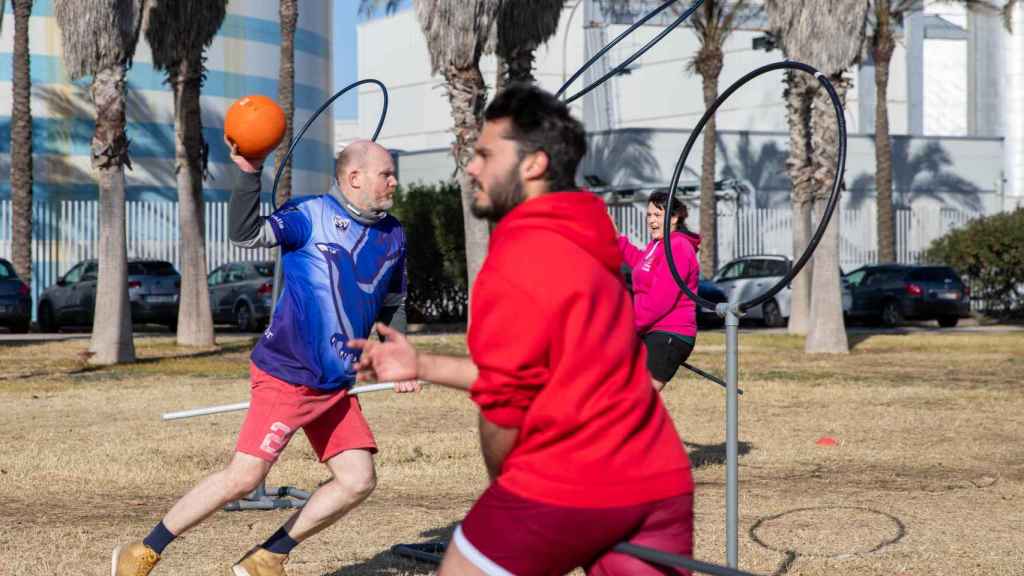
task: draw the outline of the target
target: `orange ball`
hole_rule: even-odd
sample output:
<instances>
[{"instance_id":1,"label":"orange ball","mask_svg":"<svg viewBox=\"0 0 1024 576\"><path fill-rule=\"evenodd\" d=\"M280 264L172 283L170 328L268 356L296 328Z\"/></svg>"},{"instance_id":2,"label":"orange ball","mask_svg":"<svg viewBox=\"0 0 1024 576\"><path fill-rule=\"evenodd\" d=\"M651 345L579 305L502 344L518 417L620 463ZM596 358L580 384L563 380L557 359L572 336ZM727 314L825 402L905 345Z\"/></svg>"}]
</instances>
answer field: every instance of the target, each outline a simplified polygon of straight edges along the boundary
<instances>
[{"instance_id":1,"label":"orange ball","mask_svg":"<svg viewBox=\"0 0 1024 576\"><path fill-rule=\"evenodd\" d=\"M225 136L237 146L238 153L248 159L260 160L270 153L281 143L285 130L285 115L280 106L271 98L259 94L245 96L234 102L227 111L224 127Z\"/></svg>"}]
</instances>

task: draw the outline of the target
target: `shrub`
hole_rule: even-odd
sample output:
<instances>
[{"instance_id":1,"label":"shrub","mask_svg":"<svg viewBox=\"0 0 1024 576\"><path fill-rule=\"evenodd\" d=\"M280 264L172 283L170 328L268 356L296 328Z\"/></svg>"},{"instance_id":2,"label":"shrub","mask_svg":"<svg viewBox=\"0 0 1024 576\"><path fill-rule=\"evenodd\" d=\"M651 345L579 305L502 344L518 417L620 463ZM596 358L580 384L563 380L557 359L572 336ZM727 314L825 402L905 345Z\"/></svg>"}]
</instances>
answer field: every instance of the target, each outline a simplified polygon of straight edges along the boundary
<instances>
[{"instance_id":1,"label":"shrub","mask_svg":"<svg viewBox=\"0 0 1024 576\"><path fill-rule=\"evenodd\" d=\"M455 182L432 185L414 185L400 188L396 193L393 213L401 222L407 237L407 262L408 282L407 311L409 322L462 322L467 318L468 296L463 217L460 188Z\"/></svg>"},{"instance_id":2,"label":"shrub","mask_svg":"<svg viewBox=\"0 0 1024 576\"><path fill-rule=\"evenodd\" d=\"M972 287L972 298L981 301L986 312L1005 317L1024 313L1024 207L1014 211L976 219L965 227L951 232L933 242L924 255L926 262L950 265L958 271Z\"/></svg>"}]
</instances>

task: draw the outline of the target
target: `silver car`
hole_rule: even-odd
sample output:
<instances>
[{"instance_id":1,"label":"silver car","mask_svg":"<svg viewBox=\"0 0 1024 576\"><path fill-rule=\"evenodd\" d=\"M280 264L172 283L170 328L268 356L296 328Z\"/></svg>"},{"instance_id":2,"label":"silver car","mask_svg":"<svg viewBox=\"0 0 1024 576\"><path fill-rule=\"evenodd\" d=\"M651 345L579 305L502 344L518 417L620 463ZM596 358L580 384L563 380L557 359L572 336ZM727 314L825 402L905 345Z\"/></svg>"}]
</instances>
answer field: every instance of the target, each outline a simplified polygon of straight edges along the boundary
<instances>
[{"instance_id":1,"label":"silver car","mask_svg":"<svg viewBox=\"0 0 1024 576\"><path fill-rule=\"evenodd\" d=\"M792 263L788 257L777 255L753 255L736 259L724 265L712 280L726 295L730 304L747 301L763 293L777 283L790 270ZM778 327L786 325L790 309L791 288L787 285L771 300L746 312L748 317L764 321L765 326Z\"/></svg>"},{"instance_id":2,"label":"silver car","mask_svg":"<svg viewBox=\"0 0 1024 576\"><path fill-rule=\"evenodd\" d=\"M782 279L791 270L792 262L790 258L780 255L750 255L731 261L721 268L712 281L727 295L730 304L748 301L762 294ZM791 286L787 285L770 300L748 311L747 317L760 320L768 327L781 327L786 325L790 314ZM849 311L851 303L851 295L840 268L841 288L841 300L844 314Z\"/></svg>"},{"instance_id":3,"label":"silver car","mask_svg":"<svg viewBox=\"0 0 1024 576\"><path fill-rule=\"evenodd\" d=\"M180 275L169 261L133 259L128 261L128 289L133 324L151 323L167 325L173 332L177 325L180 284ZM98 274L98 261L86 260L77 264L41 294L37 312L37 317L41 332L56 332L63 326L93 324Z\"/></svg>"},{"instance_id":4,"label":"silver car","mask_svg":"<svg viewBox=\"0 0 1024 576\"><path fill-rule=\"evenodd\" d=\"M260 330L267 324L273 309L272 302L272 286L274 271L274 261L258 261L256 262L234 262L222 265L210 273L208 277L210 304L214 322L218 324L232 323L242 332L250 332Z\"/></svg>"}]
</instances>

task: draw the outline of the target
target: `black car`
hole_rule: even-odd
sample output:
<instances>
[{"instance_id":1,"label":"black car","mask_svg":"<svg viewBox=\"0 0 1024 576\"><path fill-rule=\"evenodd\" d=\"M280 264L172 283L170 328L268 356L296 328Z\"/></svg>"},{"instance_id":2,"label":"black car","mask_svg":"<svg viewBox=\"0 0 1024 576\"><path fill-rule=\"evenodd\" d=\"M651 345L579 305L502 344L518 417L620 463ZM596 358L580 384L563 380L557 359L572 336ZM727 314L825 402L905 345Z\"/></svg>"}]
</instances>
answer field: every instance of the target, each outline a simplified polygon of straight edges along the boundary
<instances>
[{"instance_id":1,"label":"black car","mask_svg":"<svg viewBox=\"0 0 1024 576\"><path fill-rule=\"evenodd\" d=\"M0 326L8 328L12 332L21 334L29 331L31 320L31 298L29 286L24 283L17 275L13 266L6 260L0 258Z\"/></svg>"},{"instance_id":2,"label":"black car","mask_svg":"<svg viewBox=\"0 0 1024 576\"><path fill-rule=\"evenodd\" d=\"M715 284L708 280L701 278L698 283L698 288L697 295L716 304L727 302L729 297ZM717 327L723 325L723 319L716 312L697 306L697 322L699 328ZM621 268L622 273L629 291L632 292L632 272L630 268L624 264Z\"/></svg>"},{"instance_id":3,"label":"black car","mask_svg":"<svg viewBox=\"0 0 1024 576\"><path fill-rule=\"evenodd\" d=\"M223 324L228 323L236 325L240 332L249 332L262 329L267 323L272 311L272 284L274 272L274 261L258 261L256 262L234 262L222 265L209 274L208 281L211 311L215 323Z\"/></svg>"},{"instance_id":4,"label":"black car","mask_svg":"<svg viewBox=\"0 0 1024 576\"><path fill-rule=\"evenodd\" d=\"M180 276L172 264L162 260L134 259L128 261L128 289L132 320L134 324L147 323L163 324L174 330L177 325L180 285ZM75 265L52 286L48 288L41 294L38 309L38 323L42 332L57 332L62 326L75 325L92 325L94 316L98 275L98 261L86 260Z\"/></svg>"},{"instance_id":5,"label":"black car","mask_svg":"<svg viewBox=\"0 0 1024 576\"><path fill-rule=\"evenodd\" d=\"M852 319L878 321L887 326L894 326L905 320L937 320L941 327L955 327L960 318L968 317L970 312L969 289L953 269L946 266L887 265L861 267L844 276L851 298L850 308L847 314Z\"/></svg>"}]
</instances>

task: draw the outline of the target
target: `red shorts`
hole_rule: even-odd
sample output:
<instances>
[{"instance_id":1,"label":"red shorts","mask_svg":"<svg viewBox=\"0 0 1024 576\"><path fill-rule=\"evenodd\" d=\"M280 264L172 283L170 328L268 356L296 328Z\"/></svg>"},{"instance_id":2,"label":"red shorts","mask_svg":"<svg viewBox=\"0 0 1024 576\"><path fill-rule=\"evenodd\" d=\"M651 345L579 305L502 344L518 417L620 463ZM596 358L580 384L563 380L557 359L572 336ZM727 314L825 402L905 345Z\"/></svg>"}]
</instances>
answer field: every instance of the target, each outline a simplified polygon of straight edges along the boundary
<instances>
[{"instance_id":1,"label":"red shorts","mask_svg":"<svg viewBox=\"0 0 1024 576\"><path fill-rule=\"evenodd\" d=\"M361 449L376 452L377 446L356 398L348 395L346 390L325 393L305 386L292 385L269 374L251 363L251 404L239 435L236 450L273 463L298 429L303 429L318 458L323 462L346 450Z\"/></svg>"},{"instance_id":2,"label":"red shorts","mask_svg":"<svg viewBox=\"0 0 1024 576\"><path fill-rule=\"evenodd\" d=\"M621 553L611 552L613 546L624 541L670 553L691 557L693 541L693 497L691 493L639 505L601 509L587 509L552 506L520 497L494 483L478 500L456 531L453 541L463 555L488 575L544 576L565 574L578 567L584 567L590 575L625 575L690 574L685 570L659 567Z\"/></svg>"}]
</instances>

